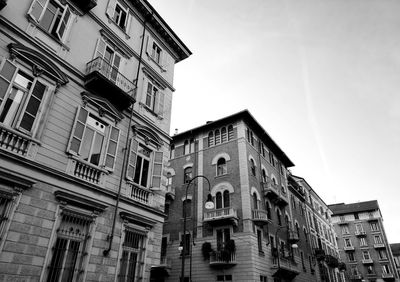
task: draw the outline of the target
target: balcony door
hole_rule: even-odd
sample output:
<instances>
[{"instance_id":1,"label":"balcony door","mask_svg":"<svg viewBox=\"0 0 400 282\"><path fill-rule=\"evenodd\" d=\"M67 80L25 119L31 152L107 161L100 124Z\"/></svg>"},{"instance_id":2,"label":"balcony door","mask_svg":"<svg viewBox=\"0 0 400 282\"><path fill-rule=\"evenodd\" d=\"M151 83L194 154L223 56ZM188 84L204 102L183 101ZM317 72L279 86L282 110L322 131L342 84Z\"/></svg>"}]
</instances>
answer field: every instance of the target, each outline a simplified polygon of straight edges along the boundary
<instances>
[{"instance_id":1,"label":"balcony door","mask_svg":"<svg viewBox=\"0 0 400 282\"><path fill-rule=\"evenodd\" d=\"M101 65L101 73L116 84L119 84L118 76L120 69L122 58L120 54L113 47L107 43L104 39L100 38L98 41L95 54L95 58L100 58L99 64Z\"/></svg>"}]
</instances>

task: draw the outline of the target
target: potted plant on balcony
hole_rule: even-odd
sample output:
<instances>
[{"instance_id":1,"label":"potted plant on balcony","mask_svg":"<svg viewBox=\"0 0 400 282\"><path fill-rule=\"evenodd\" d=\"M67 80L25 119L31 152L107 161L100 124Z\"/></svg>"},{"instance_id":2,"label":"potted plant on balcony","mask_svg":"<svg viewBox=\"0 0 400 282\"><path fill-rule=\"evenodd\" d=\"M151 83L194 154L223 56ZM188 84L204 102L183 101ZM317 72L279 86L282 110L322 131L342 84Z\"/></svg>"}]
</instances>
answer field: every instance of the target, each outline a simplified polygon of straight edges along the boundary
<instances>
[{"instance_id":1,"label":"potted plant on balcony","mask_svg":"<svg viewBox=\"0 0 400 282\"><path fill-rule=\"evenodd\" d=\"M211 243L207 242L204 242L202 246L202 253L204 260L208 260L210 258L210 254L215 251L212 248Z\"/></svg>"}]
</instances>

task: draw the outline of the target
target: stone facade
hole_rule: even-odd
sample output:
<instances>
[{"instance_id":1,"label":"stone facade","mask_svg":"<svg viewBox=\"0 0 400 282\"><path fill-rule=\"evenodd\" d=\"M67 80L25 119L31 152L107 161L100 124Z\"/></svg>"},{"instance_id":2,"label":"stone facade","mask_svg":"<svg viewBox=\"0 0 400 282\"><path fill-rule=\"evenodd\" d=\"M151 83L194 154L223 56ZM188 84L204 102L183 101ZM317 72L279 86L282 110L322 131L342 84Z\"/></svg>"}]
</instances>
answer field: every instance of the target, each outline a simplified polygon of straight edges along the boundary
<instances>
[{"instance_id":1,"label":"stone facade","mask_svg":"<svg viewBox=\"0 0 400 282\"><path fill-rule=\"evenodd\" d=\"M127 281L149 281L160 276L160 256L166 186L165 165L169 158L169 138L174 65L191 54L189 50L147 1L132 1L118 0L102 1L86 0L82 1L22 0L18 1L2 1L0 8L0 281Z\"/></svg>"}]
</instances>

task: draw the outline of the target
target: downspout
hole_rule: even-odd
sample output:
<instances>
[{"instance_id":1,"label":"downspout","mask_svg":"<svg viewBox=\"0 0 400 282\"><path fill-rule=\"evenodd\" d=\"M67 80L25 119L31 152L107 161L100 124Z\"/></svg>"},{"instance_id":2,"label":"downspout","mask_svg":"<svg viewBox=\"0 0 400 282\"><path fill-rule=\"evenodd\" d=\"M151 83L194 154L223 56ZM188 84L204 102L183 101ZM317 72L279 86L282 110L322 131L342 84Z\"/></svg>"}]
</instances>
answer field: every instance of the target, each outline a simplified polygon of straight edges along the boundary
<instances>
[{"instance_id":1,"label":"downspout","mask_svg":"<svg viewBox=\"0 0 400 282\"><path fill-rule=\"evenodd\" d=\"M133 107L134 103L130 106L131 110L130 115L127 135L125 145L123 159L123 166L121 172L118 191L113 218L113 222L111 232L107 239L109 241L109 245L107 249L103 251L103 255L106 256L108 255L112 247L113 238L115 233L115 227L117 218L117 214L119 206L123 181L126 169L126 165L127 156L129 152L128 147L130 136L132 121L134 110L133 112ZM144 40L146 28L147 17L145 15L143 29L142 38L139 57L139 61L137 69L137 76L136 74L134 93L136 93L138 83L139 75L142 59ZM150 16L151 18L153 15L153 11Z\"/></svg>"}]
</instances>

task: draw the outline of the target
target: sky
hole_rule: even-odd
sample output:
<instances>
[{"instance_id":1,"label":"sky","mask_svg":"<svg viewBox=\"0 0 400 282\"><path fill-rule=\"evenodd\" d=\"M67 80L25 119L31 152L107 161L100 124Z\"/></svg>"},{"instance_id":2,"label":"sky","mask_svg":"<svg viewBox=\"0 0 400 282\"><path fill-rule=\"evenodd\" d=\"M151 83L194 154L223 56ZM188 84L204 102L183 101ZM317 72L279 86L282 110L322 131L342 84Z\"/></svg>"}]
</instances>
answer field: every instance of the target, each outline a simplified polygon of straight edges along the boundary
<instances>
[{"instance_id":1,"label":"sky","mask_svg":"<svg viewBox=\"0 0 400 282\"><path fill-rule=\"evenodd\" d=\"M327 204L377 200L383 215L385 228L390 243L400 242L400 225L397 214L400 210L399 170L400 150L400 29L400 0L273 0L148 0L193 53L189 58L177 64L175 68L171 134L177 129L181 132L247 109L295 164L291 170L293 174L303 177Z\"/></svg>"}]
</instances>

